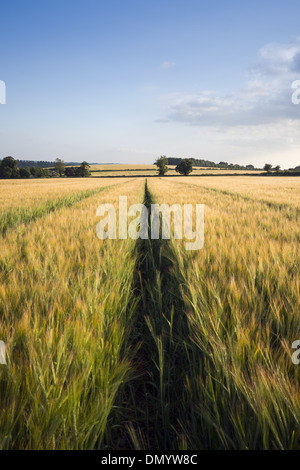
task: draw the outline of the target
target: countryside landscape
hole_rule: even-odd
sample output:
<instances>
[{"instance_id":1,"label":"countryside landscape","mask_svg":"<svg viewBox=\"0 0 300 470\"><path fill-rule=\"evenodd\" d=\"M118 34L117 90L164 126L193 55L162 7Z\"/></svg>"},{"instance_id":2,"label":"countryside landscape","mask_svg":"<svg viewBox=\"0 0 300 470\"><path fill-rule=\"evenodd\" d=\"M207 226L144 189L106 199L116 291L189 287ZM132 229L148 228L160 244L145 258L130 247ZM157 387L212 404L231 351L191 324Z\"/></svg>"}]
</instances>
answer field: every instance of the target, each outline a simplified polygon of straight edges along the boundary
<instances>
[{"instance_id":1,"label":"countryside landscape","mask_svg":"<svg viewBox=\"0 0 300 470\"><path fill-rule=\"evenodd\" d=\"M117 165L103 171L121 172L123 177L97 177L1 180L1 237L0 272L1 338L5 338L7 353L7 367L1 366L0 399L0 445L2 449L169 449L299 449L299 369L291 360L292 346L299 328L299 201L300 177L258 176L254 175L154 177L141 167L143 177L136 177L137 169ZM201 251L186 251L182 240L97 240L95 230L97 220L95 213L99 204L109 202L117 206L119 195L127 195L129 203L205 204L205 245Z\"/></svg>"},{"instance_id":2,"label":"countryside landscape","mask_svg":"<svg viewBox=\"0 0 300 470\"><path fill-rule=\"evenodd\" d=\"M203 457L218 454L232 464L232 456L261 463L262 455L284 456L300 447L300 66L299 5L296 0L211 1L197 0L54 0L50 2L12 0L1 5L0 116L0 445L1 457L20 454L30 466L33 459L61 464L64 455L71 466L73 462L98 469L99 465L205 465Z\"/></svg>"}]
</instances>

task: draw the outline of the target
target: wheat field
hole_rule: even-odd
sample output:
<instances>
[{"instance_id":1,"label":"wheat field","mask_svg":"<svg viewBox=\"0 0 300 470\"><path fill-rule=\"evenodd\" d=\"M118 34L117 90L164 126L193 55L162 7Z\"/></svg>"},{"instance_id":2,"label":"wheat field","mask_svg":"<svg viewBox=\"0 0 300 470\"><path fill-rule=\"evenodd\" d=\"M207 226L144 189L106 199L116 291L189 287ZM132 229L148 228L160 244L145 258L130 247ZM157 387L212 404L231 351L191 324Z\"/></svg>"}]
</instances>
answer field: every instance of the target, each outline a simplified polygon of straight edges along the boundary
<instances>
[{"instance_id":1,"label":"wheat field","mask_svg":"<svg viewBox=\"0 0 300 470\"><path fill-rule=\"evenodd\" d=\"M101 178L110 177L127 177L142 176L146 177L157 176L158 170L156 165L134 164L128 165L116 164L114 165L91 165L91 173L93 177L103 177ZM247 175L247 170L234 170L218 168L210 168L194 167L193 172L193 176L202 175L219 175L217 176L236 174ZM176 166L172 165L168 165L168 169L167 176L178 176L178 174L175 170ZM250 170L251 175L260 174L261 170Z\"/></svg>"},{"instance_id":2,"label":"wheat field","mask_svg":"<svg viewBox=\"0 0 300 470\"><path fill-rule=\"evenodd\" d=\"M135 178L56 179L0 182L0 339L6 343L6 365L0 365L0 449L109 449L190 450L213 449L300 449L300 366L292 362L292 343L300 338L299 216L300 182L295 178L231 176L217 177ZM99 240L96 235L96 211L99 204L109 203L118 208L119 196L127 196L129 205L143 202L148 209L153 204L205 204L205 239L200 251L186 251L184 240Z\"/></svg>"}]
</instances>

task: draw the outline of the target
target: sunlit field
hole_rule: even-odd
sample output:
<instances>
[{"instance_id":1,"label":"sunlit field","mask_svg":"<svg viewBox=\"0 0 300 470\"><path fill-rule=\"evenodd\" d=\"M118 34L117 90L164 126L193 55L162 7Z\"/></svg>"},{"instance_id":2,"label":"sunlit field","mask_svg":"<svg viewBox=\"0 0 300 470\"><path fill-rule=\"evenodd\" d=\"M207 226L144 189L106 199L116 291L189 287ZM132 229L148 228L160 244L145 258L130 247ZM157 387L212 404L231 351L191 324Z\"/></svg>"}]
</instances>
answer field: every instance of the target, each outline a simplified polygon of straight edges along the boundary
<instances>
[{"instance_id":1,"label":"sunlit field","mask_svg":"<svg viewBox=\"0 0 300 470\"><path fill-rule=\"evenodd\" d=\"M92 181L87 178L79 179L55 179L29 180L25 180L23 183L18 180L14 180L2 181L0 188L1 209L0 220L0 233L5 233L8 229L18 225L23 222L28 222L33 221L44 215L64 207L70 207L77 202L98 193L108 187L121 182L108 179L94 180ZM130 180L122 179L123 183Z\"/></svg>"},{"instance_id":2,"label":"sunlit field","mask_svg":"<svg viewBox=\"0 0 300 470\"><path fill-rule=\"evenodd\" d=\"M0 339L6 343L6 365L0 365L0 449L200 450L205 449L300 449L300 366L292 363L293 341L300 340L299 213L300 184L298 178L226 176L222 177L130 178L103 178L0 181L1 212L0 217ZM200 251L186 251L183 240L99 240L96 235L96 209L100 204L109 203L118 208L119 196L128 196L128 204L143 203L149 208L152 203L205 204L205 239ZM113 171L116 165L101 166Z\"/></svg>"},{"instance_id":3,"label":"sunlit field","mask_svg":"<svg viewBox=\"0 0 300 470\"><path fill-rule=\"evenodd\" d=\"M91 165L91 171L93 177L124 176L156 176L158 172L156 165L126 165L116 164L114 165ZM231 170L225 169L207 168L195 167L193 171L193 175L218 175L220 176L226 174L226 175L234 173L235 174L246 174L250 172L249 171L243 170ZM173 165L168 165L169 170L167 173L168 176L180 176L175 170L176 167ZM261 171L253 170L250 173L251 175L261 173Z\"/></svg>"},{"instance_id":4,"label":"sunlit field","mask_svg":"<svg viewBox=\"0 0 300 470\"><path fill-rule=\"evenodd\" d=\"M47 215L30 224L21 224L2 238L0 260L1 284L0 297L1 321L0 325L1 337L5 339L7 347L7 367L1 366L0 393L1 408L0 417L0 448L43 449L72 449L101 447L107 422L120 389L132 375L131 352L128 346L135 303L131 301L131 297L135 263L133 242L109 241L102 243L95 237L96 210L99 204L106 202L115 203L119 195L127 195L132 204L142 198L143 182L123 182L72 206Z\"/></svg>"},{"instance_id":5,"label":"sunlit field","mask_svg":"<svg viewBox=\"0 0 300 470\"><path fill-rule=\"evenodd\" d=\"M235 178L230 181L212 178L208 181L183 178L179 180L149 180L149 188L158 203L205 203L205 247L198 252L189 254L183 250L181 242L176 242L171 249L174 262L173 274L177 277L184 305L185 320L180 323L179 336L186 346L188 368L184 378L185 386L177 410L177 419L180 424L189 448L299 448L300 401L299 386L299 367L291 363L292 343L300 337L299 245L300 231L298 206L300 185L293 178L285 182L266 179L252 184L253 178L247 180ZM233 194L223 192L226 187L232 189ZM237 193L250 198L235 197ZM271 207L265 199L275 202ZM281 202L291 206L282 208Z\"/></svg>"},{"instance_id":6,"label":"sunlit field","mask_svg":"<svg viewBox=\"0 0 300 470\"><path fill-rule=\"evenodd\" d=\"M287 206L299 207L300 203L300 182L299 178L291 177L286 177L282 178L274 176L262 177L257 178L245 176L242 178L236 178L220 177L216 179L215 177L197 178L193 178L191 184L214 190L220 194L236 195L241 198L257 199L277 204L287 204ZM186 178L182 177L177 179L176 182L186 182Z\"/></svg>"},{"instance_id":7,"label":"sunlit field","mask_svg":"<svg viewBox=\"0 0 300 470\"><path fill-rule=\"evenodd\" d=\"M48 179L0 180L0 203L1 211L12 208L27 207L51 200L66 195L70 196L71 194L82 191L100 188L113 184L111 179L94 180L92 181L88 178L64 178L50 178Z\"/></svg>"}]
</instances>

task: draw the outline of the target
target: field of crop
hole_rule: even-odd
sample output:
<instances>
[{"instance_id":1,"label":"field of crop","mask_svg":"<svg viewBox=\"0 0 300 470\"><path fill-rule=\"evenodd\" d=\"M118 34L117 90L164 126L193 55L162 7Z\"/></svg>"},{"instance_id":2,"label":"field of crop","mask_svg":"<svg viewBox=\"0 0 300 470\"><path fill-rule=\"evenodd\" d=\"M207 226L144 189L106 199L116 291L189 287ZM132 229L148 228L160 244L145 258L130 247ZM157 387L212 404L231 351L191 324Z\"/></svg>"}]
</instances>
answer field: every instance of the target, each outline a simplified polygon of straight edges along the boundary
<instances>
[{"instance_id":1,"label":"field of crop","mask_svg":"<svg viewBox=\"0 0 300 470\"><path fill-rule=\"evenodd\" d=\"M300 366L292 363L293 341L300 340L299 213L300 181L296 178L233 177L119 178L62 179L18 181L0 181L1 212L0 217L0 339L6 343L6 365L0 365L0 449L136 449L159 450L243 449L300 449ZM99 240L96 235L96 209L102 203L112 203L117 209L119 196L128 196L128 204L143 203L149 208L152 203L205 204L205 245L200 251L186 251L183 240Z\"/></svg>"},{"instance_id":2,"label":"field of crop","mask_svg":"<svg viewBox=\"0 0 300 470\"><path fill-rule=\"evenodd\" d=\"M283 205L296 207L300 207L300 198L299 196L300 186L298 178L292 177L279 178L275 176L262 177L256 178L245 176L242 178L236 178L220 177L216 179L215 177L195 178L190 182L194 185L200 186L214 192L227 195L241 199L249 200L256 199L269 203L274 206ZM179 177L175 182L184 182L187 180L183 177Z\"/></svg>"},{"instance_id":3,"label":"field of crop","mask_svg":"<svg viewBox=\"0 0 300 470\"><path fill-rule=\"evenodd\" d=\"M89 178L81 178L79 182L77 178L54 179L7 180L1 180L0 189L0 200L1 212L15 208L19 209L20 208L36 206L59 197L69 196L76 193L104 187L113 184L112 179L103 179L99 181L96 180L92 182Z\"/></svg>"},{"instance_id":4,"label":"field of crop","mask_svg":"<svg viewBox=\"0 0 300 470\"><path fill-rule=\"evenodd\" d=\"M134 164L128 165L117 164L113 165L91 165L91 171L93 177L110 177L115 176L122 177L145 176L143 177L152 176L156 176L158 172L156 165L132 165ZM193 170L193 175L218 175L220 176L225 174L229 175L233 173L238 174L245 174L250 173L244 170L233 170L213 168L207 168L195 167ZM169 170L167 174L169 176L180 176L175 170L176 167L173 165L168 165ZM261 171L254 170L249 172L253 174L261 173Z\"/></svg>"},{"instance_id":5,"label":"field of crop","mask_svg":"<svg viewBox=\"0 0 300 470\"><path fill-rule=\"evenodd\" d=\"M184 313L178 329L178 342L185 342L187 372L182 379L185 383L184 390L176 408L176 417L189 448L260 448L273 449L299 448L300 403L299 370L291 361L291 345L300 335L300 292L299 263L300 259L298 247L300 239L299 208L300 183L293 180L285 183L285 191L279 181L259 180L254 189L251 185L253 178L247 183L244 179L232 178L231 191L223 192L224 184L229 186L230 180L212 179L208 181L182 178L182 180L150 180L149 187L157 201L169 203L205 203L205 242L203 250L189 255L177 241L172 248L173 272L180 286Z\"/></svg>"}]
</instances>

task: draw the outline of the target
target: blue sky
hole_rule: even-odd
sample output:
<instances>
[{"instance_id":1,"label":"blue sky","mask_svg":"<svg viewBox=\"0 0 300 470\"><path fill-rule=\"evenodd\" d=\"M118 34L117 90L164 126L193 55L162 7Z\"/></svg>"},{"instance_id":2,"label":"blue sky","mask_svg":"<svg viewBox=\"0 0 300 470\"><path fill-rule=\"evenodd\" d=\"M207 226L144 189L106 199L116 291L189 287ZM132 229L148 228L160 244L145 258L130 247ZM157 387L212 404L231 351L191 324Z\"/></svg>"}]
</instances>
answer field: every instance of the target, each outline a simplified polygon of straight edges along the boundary
<instances>
[{"instance_id":1,"label":"blue sky","mask_svg":"<svg viewBox=\"0 0 300 470\"><path fill-rule=\"evenodd\" d=\"M20 159L51 160L60 157L67 161L138 163L152 163L159 155L202 158L218 161L262 165L267 162L285 167L300 165L300 105L292 105L292 81L300 79L300 49L299 0L263 0L259 1L213 0L51 0L11 0L1 4L0 58L0 79L6 83L6 105L0 105L0 158L10 155Z\"/></svg>"}]
</instances>

